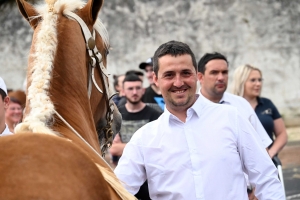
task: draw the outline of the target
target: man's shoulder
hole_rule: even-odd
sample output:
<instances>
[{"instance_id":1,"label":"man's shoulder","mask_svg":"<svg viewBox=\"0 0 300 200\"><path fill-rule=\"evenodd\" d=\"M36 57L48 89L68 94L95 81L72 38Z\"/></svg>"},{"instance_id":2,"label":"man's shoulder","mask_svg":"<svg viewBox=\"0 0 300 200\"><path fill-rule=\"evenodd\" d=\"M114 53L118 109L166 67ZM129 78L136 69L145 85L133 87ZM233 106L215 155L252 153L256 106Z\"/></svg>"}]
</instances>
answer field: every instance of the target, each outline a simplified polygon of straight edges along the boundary
<instances>
[{"instance_id":1,"label":"man's shoulder","mask_svg":"<svg viewBox=\"0 0 300 200\"><path fill-rule=\"evenodd\" d=\"M155 91L152 87L151 85L149 86L145 89L145 94L143 95L151 95L155 96L162 97L162 95L155 92Z\"/></svg>"},{"instance_id":2,"label":"man's shoulder","mask_svg":"<svg viewBox=\"0 0 300 200\"><path fill-rule=\"evenodd\" d=\"M226 112L234 112L238 109L234 106L225 106L222 104L212 103L208 103L210 104L206 104L204 108L205 109L215 109L221 112L221 111Z\"/></svg>"},{"instance_id":3,"label":"man's shoulder","mask_svg":"<svg viewBox=\"0 0 300 200\"><path fill-rule=\"evenodd\" d=\"M155 114L159 114L159 115L163 112L160 112L156 109L152 107L148 104L146 104L144 110L151 113Z\"/></svg>"},{"instance_id":4,"label":"man's shoulder","mask_svg":"<svg viewBox=\"0 0 300 200\"><path fill-rule=\"evenodd\" d=\"M155 120L159 118L159 116L163 113L161 112L160 112L156 109L151 107L151 106L146 105L144 109L144 114L149 117L149 120L150 122Z\"/></svg>"},{"instance_id":5,"label":"man's shoulder","mask_svg":"<svg viewBox=\"0 0 300 200\"><path fill-rule=\"evenodd\" d=\"M247 100L240 96L235 95L227 92L225 92L224 95L225 102L226 100L229 101L231 104L231 102L233 103L238 102L247 103Z\"/></svg>"},{"instance_id":6,"label":"man's shoulder","mask_svg":"<svg viewBox=\"0 0 300 200\"><path fill-rule=\"evenodd\" d=\"M150 92L153 93L154 92L151 86L152 85L148 86L149 87L145 88L145 94Z\"/></svg>"},{"instance_id":7,"label":"man's shoulder","mask_svg":"<svg viewBox=\"0 0 300 200\"><path fill-rule=\"evenodd\" d=\"M228 101L231 106L235 107L241 112L244 114L248 113L247 115L254 113L254 111L248 101L242 97L232 94L226 92L225 94L224 92L224 97L225 101Z\"/></svg>"},{"instance_id":8,"label":"man's shoulder","mask_svg":"<svg viewBox=\"0 0 300 200\"><path fill-rule=\"evenodd\" d=\"M161 133L161 126L160 128L161 121L160 119L156 119L158 120L151 121L146 124L137 130L132 137L130 141L131 142L139 144L143 144L147 143L151 140L155 138Z\"/></svg>"},{"instance_id":9,"label":"man's shoulder","mask_svg":"<svg viewBox=\"0 0 300 200\"><path fill-rule=\"evenodd\" d=\"M249 102L245 99L243 97L239 96L229 93L225 92L227 93L224 93L224 97L225 101L228 101L231 105L235 106L239 106L239 105L243 106L250 107L250 106Z\"/></svg>"},{"instance_id":10,"label":"man's shoulder","mask_svg":"<svg viewBox=\"0 0 300 200\"><path fill-rule=\"evenodd\" d=\"M206 97L201 97L199 98L201 99L197 100L198 104L202 104L202 108L206 111L210 112L210 113L214 112L215 109L215 112L219 113L220 112L236 112L234 111L238 109L237 108L233 106L224 106L223 104L215 103L212 102L206 99L204 98Z\"/></svg>"},{"instance_id":11,"label":"man's shoulder","mask_svg":"<svg viewBox=\"0 0 300 200\"><path fill-rule=\"evenodd\" d=\"M121 105L123 106L119 106L118 109L121 113L121 111L126 111L127 113L127 110L125 106L126 105Z\"/></svg>"}]
</instances>

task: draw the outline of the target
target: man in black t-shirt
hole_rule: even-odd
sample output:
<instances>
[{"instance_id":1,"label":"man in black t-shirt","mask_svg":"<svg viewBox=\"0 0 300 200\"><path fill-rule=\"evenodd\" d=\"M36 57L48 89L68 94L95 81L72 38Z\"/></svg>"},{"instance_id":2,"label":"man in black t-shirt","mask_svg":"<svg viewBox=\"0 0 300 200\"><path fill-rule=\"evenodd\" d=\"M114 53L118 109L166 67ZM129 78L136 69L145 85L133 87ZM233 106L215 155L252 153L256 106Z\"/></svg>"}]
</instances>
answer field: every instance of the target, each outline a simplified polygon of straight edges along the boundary
<instances>
[{"instance_id":1,"label":"man in black t-shirt","mask_svg":"<svg viewBox=\"0 0 300 200\"><path fill-rule=\"evenodd\" d=\"M161 113L147 105L141 100L144 93L144 89L142 85L142 81L137 75L133 74L128 74L125 78L123 82L123 91L125 96L127 100L126 104L118 108L122 116L122 126L119 134L115 136L113 143L110 149L111 156L121 156L126 145L129 141L134 133L140 128L147 123L157 119ZM150 199L149 196L147 183L145 182L141 187L139 192L136 194L136 198L144 200Z\"/></svg>"},{"instance_id":2,"label":"man in black t-shirt","mask_svg":"<svg viewBox=\"0 0 300 200\"><path fill-rule=\"evenodd\" d=\"M152 58L150 58L145 62L140 63L139 68L145 70L146 74L146 76L150 85L150 86L146 88L145 93L142 99L142 101L151 107L152 107L161 112L165 109L164 108L165 103L160 91L158 87L154 84L153 79L153 63Z\"/></svg>"},{"instance_id":3,"label":"man in black t-shirt","mask_svg":"<svg viewBox=\"0 0 300 200\"><path fill-rule=\"evenodd\" d=\"M126 144L137 130L144 125L149 122L155 120L159 117L161 113L147 105L141 100L144 93L144 88L143 88L141 79L137 76L133 74L129 74L131 75L126 76L123 82L123 91L125 96L127 100L126 104L118 108L122 116L122 126L119 134L116 135L113 143L110 149L110 153L113 155L121 156L124 148Z\"/></svg>"}]
</instances>

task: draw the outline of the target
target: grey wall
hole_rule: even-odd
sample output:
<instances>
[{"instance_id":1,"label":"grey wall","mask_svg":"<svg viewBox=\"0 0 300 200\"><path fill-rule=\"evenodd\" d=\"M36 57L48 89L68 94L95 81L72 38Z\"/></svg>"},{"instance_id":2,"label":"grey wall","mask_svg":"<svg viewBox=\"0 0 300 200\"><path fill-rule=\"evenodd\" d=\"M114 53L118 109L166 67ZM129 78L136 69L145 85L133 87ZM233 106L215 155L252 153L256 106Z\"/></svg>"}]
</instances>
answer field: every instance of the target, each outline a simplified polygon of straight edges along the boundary
<instances>
[{"instance_id":1,"label":"grey wall","mask_svg":"<svg viewBox=\"0 0 300 200\"><path fill-rule=\"evenodd\" d=\"M275 103L283 116L287 125L300 125L300 42L300 0L287 1L281 0L206 0L202 1L190 0L181 1L177 0L106 0L100 15L109 32L112 48L109 55L108 69L112 74L120 74L129 69L137 69L139 63L151 56L159 45L170 40L179 40L189 44L198 59L206 52L217 51L227 55L230 65L230 77L237 66L247 63L254 65L263 71L264 79L264 86L262 96L269 98ZM23 82L32 32L27 23L21 17L16 8L12 10L8 9L1 10L0 17L1 24L0 31L0 74L5 80L10 88L20 88Z\"/></svg>"}]
</instances>

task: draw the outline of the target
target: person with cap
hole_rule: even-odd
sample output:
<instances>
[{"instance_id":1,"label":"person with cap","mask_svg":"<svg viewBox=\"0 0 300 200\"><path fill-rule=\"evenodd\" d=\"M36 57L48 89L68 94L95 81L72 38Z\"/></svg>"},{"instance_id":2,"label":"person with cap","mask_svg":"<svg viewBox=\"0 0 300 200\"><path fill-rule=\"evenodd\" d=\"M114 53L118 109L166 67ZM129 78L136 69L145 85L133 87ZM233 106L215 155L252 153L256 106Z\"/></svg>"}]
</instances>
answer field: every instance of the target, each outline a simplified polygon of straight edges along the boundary
<instances>
[{"instance_id":1,"label":"person with cap","mask_svg":"<svg viewBox=\"0 0 300 200\"><path fill-rule=\"evenodd\" d=\"M161 112L164 110L164 104L165 106L164 100L161 93L160 89L154 84L153 79L153 58L149 58L144 62L140 63L139 68L146 71L146 76L150 85L150 86L146 88L145 93L143 97L142 101L151 107L152 107Z\"/></svg>"},{"instance_id":2,"label":"person with cap","mask_svg":"<svg viewBox=\"0 0 300 200\"><path fill-rule=\"evenodd\" d=\"M11 135L12 133L10 132L8 127L5 122L5 114L7 107L8 109L10 98L9 100L9 96L7 94L7 88L3 79L0 76L0 93L1 97L0 100L0 137L2 136Z\"/></svg>"}]
</instances>

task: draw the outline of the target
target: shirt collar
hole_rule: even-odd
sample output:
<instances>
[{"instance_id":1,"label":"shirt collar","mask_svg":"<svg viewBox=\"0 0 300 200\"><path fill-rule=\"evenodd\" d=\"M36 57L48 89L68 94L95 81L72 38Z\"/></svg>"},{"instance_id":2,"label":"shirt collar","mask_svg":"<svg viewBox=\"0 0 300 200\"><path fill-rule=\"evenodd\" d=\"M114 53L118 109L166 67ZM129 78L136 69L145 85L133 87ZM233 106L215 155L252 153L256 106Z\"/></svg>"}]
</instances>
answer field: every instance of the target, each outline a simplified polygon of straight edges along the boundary
<instances>
[{"instance_id":1,"label":"shirt collar","mask_svg":"<svg viewBox=\"0 0 300 200\"><path fill-rule=\"evenodd\" d=\"M224 92L221 101L220 99L220 104L223 100L223 104L229 104L230 105L231 104L229 98L229 97L227 92Z\"/></svg>"},{"instance_id":2,"label":"shirt collar","mask_svg":"<svg viewBox=\"0 0 300 200\"><path fill-rule=\"evenodd\" d=\"M259 97L257 97L257 100L258 104L264 104L263 99Z\"/></svg>"},{"instance_id":3,"label":"shirt collar","mask_svg":"<svg viewBox=\"0 0 300 200\"><path fill-rule=\"evenodd\" d=\"M187 110L187 118L193 114L195 113L198 117L200 116L202 108L203 108L203 104L207 102L204 102L209 100L205 100L204 96L202 99L201 95L197 94L195 94L196 96L196 100L194 104L188 109ZM166 106L163 115L162 113L164 122L165 123L169 124L171 120L172 121L176 120L178 121L179 119L174 115L168 111L167 107Z\"/></svg>"},{"instance_id":4,"label":"shirt collar","mask_svg":"<svg viewBox=\"0 0 300 200\"><path fill-rule=\"evenodd\" d=\"M230 102L226 99L228 99L228 95L227 97L226 93L225 91L220 101L219 102L219 103L226 104L230 104ZM201 89L199 92L199 94L204 100L209 102L213 103L215 103L211 101L202 95L204 94L201 93Z\"/></svg>"}]
</instances>

